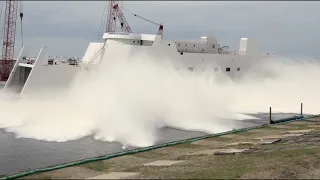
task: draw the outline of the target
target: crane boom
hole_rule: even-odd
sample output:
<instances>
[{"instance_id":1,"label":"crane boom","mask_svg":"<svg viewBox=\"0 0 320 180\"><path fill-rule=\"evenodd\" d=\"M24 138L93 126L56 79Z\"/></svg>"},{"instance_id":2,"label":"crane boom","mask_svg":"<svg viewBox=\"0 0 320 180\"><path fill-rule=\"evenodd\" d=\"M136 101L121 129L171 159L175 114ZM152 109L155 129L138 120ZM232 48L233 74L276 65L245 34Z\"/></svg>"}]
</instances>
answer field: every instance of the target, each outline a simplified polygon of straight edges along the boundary
<instances>
[{"instance_id":1,"label":"crane boom","mask_svg":"<svg viewBox=\"0 0 320 180\"><path fill-rule=\"evenodd\" d=\"M0 80L5 82L8 78L12 69L13 65L15 39L16 27L17 12L19 0L6 0L5 15L4 25L4 29L2 53L2 58L0 61Z\"/></svg>"},{"instance_id":2,"label":"crane boom","mask_svg":"<svg viewBox=\"0 0 320 180\"><path fill-rule=\"evenodd\" d=\"M128 33L132 33L132 31L122 11L124 8L119 6L119 0L109 0L108 16L107 23L106 32L112 33L115 32L116 28L116 21L117 17L119 19L122 31L123 32ZM159 26L158 32L157 34L162 36L163 34L163 25L155 22L136 14L132 13L135 16L141 19L149 22L155 25Z\"/></svg>"},{"instance_id":3,"label":"crane boom","mask_svg":"<svg viewBox=\"0 0 320 180\"><path fill-rule=\"evenodd\" d=\"M149 22L155 25L160 25L160 24L145 18L139 15L135 14L132 14L135 16L139 18Z\"/></svg>"},{"instance_id":4,"label":"crane boom","mask_svg":"<svg viewBox=\"0 0 320 180\"><path fill-rule=\"evenodd\" d=\"M119 7L119 0L110 0L109 3L108 15L106 32L115 32L116 28L116 19L118 18L120 22L122 31L128 33L132 33L132 31L126 19L123 14L121 9Z\"/></svg>"},{"instance_id":5,"label":"crane boom","mask_svg":"<svg viewBox=\"0 0 320 180\"><path fill-rule=\"evenodd\" d=\"M115 32L116 26L116 13L113 9L112 7L118 2L116 1L110 0L109 3L108 14L107 23L106 32Z\"/></svg>"},{"instance_id":6,"label":"crane boom","mask_svg":"<svg viewBox=\"0 0 320 180\"><path fill-rule=\"evenodd\" d=\"M143 17L137 14L133 14L134 16L146 21L158 26L159 26L158 33L157 34L162 36L163 34L163 25L155 22L146 18Z\"/></svg>"},{"instance_id":7,"label":"crane boom","mask_svg":"<svg viewBox=\"0 0 320 180\"><path fill-rule=\"evenodd\" d=\"M117 4L113 7L115 10L117 15L120 22L121 27L122 31L122 32L131 33L132 33L132 31L122 11L119 7L119 4Z\"/></svg>"}]
</instances>

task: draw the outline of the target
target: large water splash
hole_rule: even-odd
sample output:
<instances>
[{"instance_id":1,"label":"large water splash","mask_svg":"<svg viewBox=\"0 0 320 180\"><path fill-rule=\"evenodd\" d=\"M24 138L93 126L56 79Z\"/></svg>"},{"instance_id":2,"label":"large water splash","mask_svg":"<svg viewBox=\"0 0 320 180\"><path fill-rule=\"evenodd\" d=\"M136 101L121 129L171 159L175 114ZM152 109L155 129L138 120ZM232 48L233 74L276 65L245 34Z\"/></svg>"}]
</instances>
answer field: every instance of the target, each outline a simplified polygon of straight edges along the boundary
<instances>
[{"instance_id":1,"label":"large water splash","mask_svg":"<svg viewBox=\"0 0 320 180\"><path fill-rule=\"evenodd\" d=\"M118 141L125 145L146 146L154 144L157 140L157 129L167 126L187 130L194 130L212 133L226 131L237 127L228 119L244 119L249 118L241 113L267 112L269 106L273 106L275 111L290 112L299 112L299 106L301 102L305 103L305 113L318 113L317 104L320 99L316 92L320 91L318 78L320 68L318 62L304 61L295 61L276 58L270 60L263 66L273 75L268 78L262 76L257 79L250 71L240 83L234 83L226 76L212 72L205 72L201 74L196 74L186 71L177 71L166 57L156 57L141 53L133 56L123 55L112 60L108 59L109 63L103 63L96 72L81 72L78 76L68 94L51 93L50 97L39 93L37 97L23 98L17 101L3 99L0 104L1 111L0 127L14 133L19 137L33 138L41 140L62 142L81 138L85 136L92 135L97 139L105 141ZM222 83L220 77L225 77Z\"/></svg>"}]
</instances>

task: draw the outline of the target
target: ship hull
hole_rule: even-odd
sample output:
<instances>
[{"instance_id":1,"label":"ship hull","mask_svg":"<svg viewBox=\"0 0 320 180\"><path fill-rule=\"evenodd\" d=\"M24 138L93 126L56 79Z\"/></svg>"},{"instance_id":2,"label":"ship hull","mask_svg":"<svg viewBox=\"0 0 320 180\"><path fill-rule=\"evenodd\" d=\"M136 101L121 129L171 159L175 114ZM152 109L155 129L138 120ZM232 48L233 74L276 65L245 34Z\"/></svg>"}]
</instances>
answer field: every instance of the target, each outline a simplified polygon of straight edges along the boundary
<instances>
[{"instance_id":1,"label":"ship hull","mask_svg":"<svg viewBox=\"0 0 320 180\"><path fill-rule=\"evenodd\" d=\"M205 71L217 73L219 72L225 74L235 81L240 80L251 71L260 70L267 57L256 53L251 53L240 55L203 53L191 52L179 52L175 42L163 40L158 36L154 36L152 42L144 46L127 43L133 39L112 38L108 39L104 42L93 42L89 44L81 65L77 66L63 65L48 65L48 48L41 48L38 56L33 65L28 65L21 62L26 53L25 47L22 50L7 82L4 88L5 91L13 91L22 95L36 93L40 91L49 92L68 89L80 72L87 71L91 71L104 65L108 66L114 62L123 61L130 61L131 57L137 57L144 58L151 62L171 64L175 69L192 71L196 73ZM146 37L146 41L150 41L150 37ZM139 40L144 40L141 35Z\"/></svg>"}]
</instances>

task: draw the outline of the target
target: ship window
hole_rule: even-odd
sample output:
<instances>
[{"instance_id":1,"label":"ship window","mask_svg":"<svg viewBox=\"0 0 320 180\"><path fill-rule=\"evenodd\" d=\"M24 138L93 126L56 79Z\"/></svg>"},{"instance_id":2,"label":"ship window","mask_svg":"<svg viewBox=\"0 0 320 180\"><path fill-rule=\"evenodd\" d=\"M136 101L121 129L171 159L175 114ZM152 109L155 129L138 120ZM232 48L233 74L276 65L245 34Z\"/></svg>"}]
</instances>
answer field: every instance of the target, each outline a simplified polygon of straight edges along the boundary
<instances>
[{"instance_id":1,"label":"ship window","mask_svg":"<svg viewBox=\"0 0 320 180\"><path fill-rule=\"evenodd\" d=\"M195 45L194 46L195 48Z\"/></svg>"},{"instance_id":2,"label":"ship window","mask_svg":"<svg viewBox=\"0 0 320 180\"><path fill-rule=\"evenodd\" d=\"M213 45L213 50L215 47L215 45Z\"/></svg>"},{"instance_id":3,"label":"ship window","mask_svg":"<svg viewBox=\"0 0 320 180\"><path fill-rule=\"evenodd\" d=\"M135 41L132 42L135 43Z\"/></svg>"},{"instance_id":4,"label":"ship window","mask_svg":"<svg viewBox=\"0 0 320 180\"><path fill-rule=\"evenodd\" d=\"M237 71L240 71L240 67L239 68L238 66Z\"/></svg>"},{"instance_id":5,"label":"ship window","mask_svg":"<svg viewBox=\"0 0 320 180\"><path fill-rule=\"evenodd\" d=\"M189 72L190 71L193 71L193 67L188 67Z\"/></svg>"},{"instance_id":6,"label":"ship window","mask_svg":"<svg viewBox=\"0 0 320 180\"><path fill-rule=\"evenodd\" d=\"M177 45L180 46L180 44Z\"/></svg>"},{"instance_id":7,"label":"ship window","mask_svg":"<svg viewBox=\"0 0 320 180\"><path fill-rule=\"evenodd\" d=\"M187 44L184 45L187 46Z\"/></svg>"},{"instance_id":8,"label":"ship window","mask_svg":"<svg viewBox=\"0 0 320 180\"><path fill-rule=\"evenodd\" d=\"M140 41L137 42L140 43Z\"/></svg>"},{"instance_id":9,"label":"ship window","mask_svg":"<svg viewBox=\"0 0 320 180\"><path fill-rule=\"evenodd\" d=\"M180 52L180 55L183 55L183 52Z\"/></svg>"},{"instance_id":10,"label":"ship window","mask_svg":"<svg viewBox=\"0 0 320 180\"><path fill-rule=\"evenodd\" d=\"M170 44L167 45L170 46Z\"/></svg>"},{"instance_id":11,"label":"ship window","mask_svg":"<svg viewBox=\"0 0 320 180\"><path fill-rule=\"evenodd\" d=\"M231 70L230 66L229 68L228 66L226 69L227 72L230 72Z\"/></svg>"},{"instance_id":12,"label":"ship window","mask_svg":"<svg viewBox=\"0 0 320 180\"><path fill-rule=\"evenodd\" d=\"M220 69L216 67L215 69L214 67L214 72L218 72L219 70Z\"/></svg>"}]
</instances>

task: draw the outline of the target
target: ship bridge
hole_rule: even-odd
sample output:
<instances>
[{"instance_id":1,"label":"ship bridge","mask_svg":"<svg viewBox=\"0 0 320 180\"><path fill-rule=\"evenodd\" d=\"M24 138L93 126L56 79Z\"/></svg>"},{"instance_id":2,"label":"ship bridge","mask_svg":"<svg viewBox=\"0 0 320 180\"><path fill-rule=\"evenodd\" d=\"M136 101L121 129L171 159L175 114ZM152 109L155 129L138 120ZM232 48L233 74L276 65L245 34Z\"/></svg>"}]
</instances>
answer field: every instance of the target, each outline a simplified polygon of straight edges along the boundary
<instances>
[{"instance_id":1,"label":"ship bridge","mask_svg":"<svg viewBox=\"0 0 320 180\"><path fill-rule=\"evenodd\" d=\"M103 38L103 39L107 40L111 40L115 42L112 43L121 43L131 45L150 46L152 46L154 40L155 40L157 36L161 36L160 35L150 34L143 34L127 33L118 32L114 33L104 33Z\"/></svg>"}]
</instances>

